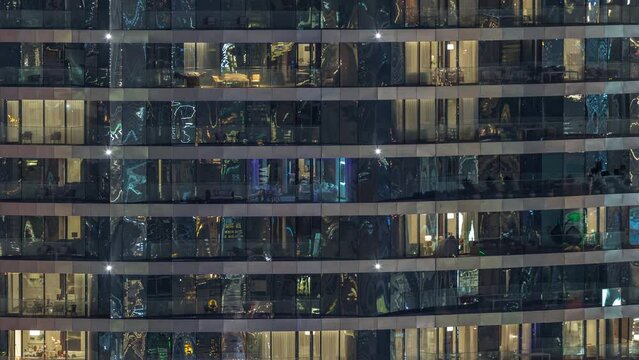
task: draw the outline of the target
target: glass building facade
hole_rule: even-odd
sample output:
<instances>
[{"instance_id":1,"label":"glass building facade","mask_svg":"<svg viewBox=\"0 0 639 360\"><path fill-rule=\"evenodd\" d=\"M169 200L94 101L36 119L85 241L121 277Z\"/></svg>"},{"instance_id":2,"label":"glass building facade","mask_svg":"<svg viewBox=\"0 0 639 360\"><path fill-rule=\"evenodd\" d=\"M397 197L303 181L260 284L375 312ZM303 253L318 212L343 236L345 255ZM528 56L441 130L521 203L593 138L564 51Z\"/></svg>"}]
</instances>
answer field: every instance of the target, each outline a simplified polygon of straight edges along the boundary
<instances>
[{"instance_id":1,"label":"glass building facade","mask_svg":"<svg viewBox=\"0 0 639 360\"><path fill-rule=\"evenodd\" d=\"M0 360L534 360L639 359L639 0L0 0Z\"/></svg>"}]
</instances>

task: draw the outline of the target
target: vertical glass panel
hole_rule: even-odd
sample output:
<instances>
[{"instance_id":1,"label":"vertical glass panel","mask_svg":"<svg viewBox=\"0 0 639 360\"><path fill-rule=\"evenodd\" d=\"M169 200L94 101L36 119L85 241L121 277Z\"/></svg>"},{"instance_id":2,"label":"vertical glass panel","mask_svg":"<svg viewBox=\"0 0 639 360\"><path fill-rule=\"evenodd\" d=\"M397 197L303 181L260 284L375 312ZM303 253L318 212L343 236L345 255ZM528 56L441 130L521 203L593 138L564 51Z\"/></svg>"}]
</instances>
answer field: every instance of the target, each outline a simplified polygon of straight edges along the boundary
<instances>
[{"instance_id":1,"label":"vertical glass panel","mask_svg":"<svg viewBox=\"0 0 639 360\"><path fill-rule=\"evenodd\" d=\"M196 276L194 275L181 275L172 277L172 314L177 315L184 315L193 316L198 312L196 308L197 307Z\"/></svg>"},{"instance_id":2,"label":"vertical glass panel","mask_svg":"<svg viewBox=\"0 0 639 360\"><path fill-rule=\"evenodd\" d=\"M111 239L114 246L111 247L112 256L117 259L121 258L125 260L138 259L144 259L147 255L147 234L146 221L145 217L122 217L124 218L113 217L111 220Z\"/></svg>"},{"instance_id":3,"label":"vertical glass panel","mask_svg":"<svg viewBox=\"0 0 639 360\"><path fill-rule=\"evenodd\" d=\"M44 314L44 274L36 273L22 273L22 313L25 315L31 315L36 316Z\"/></svg>"},{"instance_id":4,"label":"vertical glass panel","mask_svg":"<svg viewBox=\"0 0 639 360\"><path fill-rule=\"evenodd\" d=\"M194 221L194 217L181 217L173 219L172 248L172 257L177 258L190 258L195 257L196 253L195 234Z\"/></svg>"},{"instance_id":5,"label":"vertical glass panel","mask_svg":"<svg viewBox=\"0 0 639 360\"><path fill-rule=\"evenodd\" d=\"M123 160L119 159L111 159L110 164L109 177L110 181L108 187L109 185L110 201L112 203L119 203L124 201L123 198L122 184L123 178Z\"/></svg>"},{"instance_id":6,"label":"vertical glass panel","mask_svg":"<svg viewBox=\"0 0 639 360\"><path fill-rule=\"evenodd\" d=\"M45 121L44 128L44 142L50 144L61 144L65 143L64 134L65 136L65 101L61 100L46 100L44 103L44 117Z\"/></svg>"},{"instance_id":7,"label":"vertical glass panel","mask_svg":"<svg viewBox=\"0 0 639 360\"><path fill-rule=\"evenodd\" d=\"M562 326L563 328L562 334L563 356L578 356L583 354L583 340L584 336L583 331L584 321L565 321Z\"/></svg>"},{"instance_id":8,"label":"vertical glass panel","mask_svg":"<svg viewBox=\"0 0 639 360\"><path fill-rule=\"evenodd\" d=\"M199 77L202 85L212 85L217 86L221 85L219 76L220 74L220 64L219 43L196 43L196 66L198 74L195 75L204 74Z\"/></svg>"},{"instance_id":9,"label":"vertical glass panel","mask_svg":"<svg viewBox=\"0 0 639 360\"><path fill-rule=\"evenodd\" d=\"M297 18L297 29L315 29L320 28L320 23L322 19L321 12L323 7L321 2L317 0L297 0L296 8Z\"/></svg>"},{"instance_id":10,"label":"vertical glass panel","mask_svg":"<svg viewBox=\"0 0 639 360\"><path fill-rule=\"evenodd\" d=\"M144 278L140 276L129 276L127 277L123 277L123 296L122 303L123 301L124 318L146 317L147 311L146 286L146 282Z\"/></svg>"},{"instance_id":11,"label":"vertical glass panel","mask_svg":"<svg viewBox=\"0 0 639 360\"><path fill-rule=\"evenodd\" d=\"M341 67L340 52L340 48L339 44L322 43L321 56L321 85L325 87L340 86L340 73L345 70Z\"/></svg>"},{"instance_id":12,"label":"vertical glass panel","mask_svg":"<svg viewBox=\"0 0 639 360\"><path fill-rule=\"evenodd\" d=\"M270 73L270 85L274 87L281 86L295 86L296 82L296 72L294 64L295 64L297 57L296 51L297 49L296 44L292 42L277 42L270 44L270 59L269 63ZM253 73L250 79L250 85L256 87L262 86L263 79L261 79L260 73ZM266 79L265 84L269 84L269 79Z\"/></svg>"},{"instance_id":13,"label":"vertical glass panel","mask_svg":"<svg viewBox=\"0 0 639 360\"><path fill-rule=\"evenodd\" d=\"M439 50L438 43L435 41L424 41L419 43L419 66L420 84L427 85L432 85L436 83L437 79L438 56Z\"/></svg>"},{"instance_id":14,"label":"vertical glass panel","mask_svg":"<svg viewBox=\"0 0 639 360\"><path fill-rule=\"evenodd\" d=\"M322 330L321 333L321 338L322 360L340 360L340 331L336 331ZM342 346L347 346L347 344L343 344Z\"/></svg>"},{"instance_id":15,"label":"vertical glass panel","mask_svg":"<svg viewBox=\"0 0 639 360\"><path fill-rule=\"evenodd\" d=\"M172 7L172 27L178 29L191 29L195 28L195 19L196 15L195 8L195 0L172 0L171 9Z\"/></svg>"},{"instance_id":16,"label":"vertical glass panel","mask_svg":"<svg viewBox=\"0 0 639 360\"><path fill-rule=\"evenodd\" d=\"M204 314L210 316L221 312L222 299L221 298L224 279L220 275L214 274L208 274L204 275L196 275L196 293L197 305L196 310L198 314Z\"/></svg>"},{"instance_id":17,"label":"vertical glass panel","mask_svg":"<svg viewBox=\"0 0 639 360\"><path fill-rule=\"evenodd\" d=\"M42 69L43 67L43 84L51 86L61 86L65 85L66 76L65 75L65 71L67 68L66 58L64 54L64 44L58 43L42 43L43 53L42 57L43 59Z\"/></svg>"},{"instance_id":18,"label":"vertical glass panel","mask_svg":"<svg viewBox=\"0 0 639 360\"><path fill-rule=\"evenodd\" d=\"M409 313L419 310L419 292L417 276L416 272L402 272L400 273L392 273L390 276L390 292L389 303L390 311L396 313L404 312Z\"/></svg>"},{"instance_id":19,"label":"vertical glass panel","mask_svg":"<svg viewBox=\"0 0 639 360\"><path fill-rule=\"evenodd\" d=\"M515 324L505 324L501 326L501 331L499 351L502 353L519 353L519 338L520 340L519 331L519 325Z\"/></svg>"},{"instance_id":20,"label":"vertical glass panel","mask_svg":"<svg viewBox=\"0 0 639 360\"><path fill-rule=\"evenodd\" d=\"M85 331L69 331L61 333L60 342L56 344L56 345L61 353L66 353L68 358L85 359L88 352L87 349L87 341L86 337L89 333ZM47 334L48 337L48 331Z\"/></svg>"},{"instance_id":21,"label":"vertical glass panel","mask_svg":"<svg viewBox=\"0 0 639 360\"><path fill-rule=\"evenodd\" d=\"M121 9L120 9L122 17L122 28L127 30L130 29L145 29L147 12L146 11L146 0L126 0L121 2Z\"/></svg>"},{"instance_id":22,"label":"vertical glass panel","mask_svg":"<svg viewBox=\"0 0 639 360\"><path fill-rule=\"evenodd\" d=\"M146 219L146 238L149 258L154 259L167 259L171 257L172 241L173 236L172 229L172 218L158 217L150 217Z\"/></svg>"},{"instance_id":23,"label":"vertical glass panel","mask_svg":"<svg viewBox=\"0 0 639 360\"><path fill-rule=\"evenodd\" d=\"M42 81L43 65L42 43L21 43L21 67L19 75L20 83L26 85L36 86L41 85Z\"/></svg>"},{"instance_id":24,"label":"vertical glass panel","mask_svg":"<svg viewBox=\"0 0 639 360\"><path fill-rule=\"evenodd\" d=\"M129 87L136 88L145 87L147 79L146 62L146 45L141 43L123 43L118 45L121 47L120 55L121 53L122 68L122 83L123 87Z\"/></svg>"},{"instance_id":25,"label":"vertical glass panel","mask_svg":"<svg viewBox=\"0 0 639 360\"><path fill-rule=\"evenodd\" d=\"M565 81L577 81L582 80L584 71L584 44L582 39L564 39L564 78Z\"/></svg>"},{"instance_id":26,"label":"vertical glass panel","mask_svg":"<svg viewBox=\"0 0 639 360\"><path fill-rule=\"evenodd\" d=\"M45 286L44 290L45 304L45 316L65 316L65 301L66 293L65 284L66 276L63 274L48 273L50 274L45 274Z\"/></svg>"},{"instance_id":27,"label":"vertical glass panel","mask_svg":"<svg viewBox=\"0 0 639 360\"><path fill-rule=\"evenodd\" d=\"M7 140L6 138L7 143L16 143L20 141L21 135L21 126L20 105L20 101L16 100L6 102L6 117L7 128L6 132Z\"/></svg>"},{"instance_id":28,"label":"vertical glass panel","mask_svg":"<svg viewBox=\"0 0 639 360\"><path fill-rule=\"evenodd\" d=\"M196 338L196 341L194 345L195 349L195 353L198 359L203 359L212 360L220 358L221 348L221 333L207 333L199 332L195 334ZM191 340L193 339L189 339L189 344ZM192 354L189 355L193 356Z\"/></svg>"},{"instance_id":29,"label":"vertical glass panel","mask_svg":"<svg viewBox=\"0 0 639 360\"><path fill-rule=\"evenodd\" d=\"M84 52L85 46L82 42L78 44L64 44L64 63L67 65L64 71L65 73L65 84L68 86L84 86L84 77L85 61Z\"/></svg>"},{"instance_id":30,"label":"vertical glass panel","mask_svg":"<svg viewBox=\"0 0 639 360\"><path fill-rule=\"evenodd\" d=\"M24 357L29 357L40 358L44 357L45 352L46 348L45 341L45 331L37 330L23 330L21 331L16 331L16 347L20 350ZM59 332L51 331L52 334L59 334Z\"/></svg>"},{"instance_id":31,"label":"vertical glass panel","mask_svg":"<svg viewBox=\"0 0 639 360\"><path fill-rule=\"evenodd\" d=\"M438 234L437 219L437 214L419 214L419 237L420 247L419 251L421 256L433 256L437 243Z\"/></svg>"},{"instance_id":32,"label":"vertical glass panel","mask_svg":"<svg viewBox=\"0 0 639 360\"><path fill-rule=\"evenodd\" d=\"M43 243L45 239L45 234L44 217L36 216L27 216L23 218L21 232L23 244L23 254L28 256L29 255L34 256L41 255L47 251Z\"/></svg>"},{"instance_id":33,"label":"vertical glass panel","mask_svg":"<svg viewBox=\"0 0 639 360\"><path fill-rule=\"evenodd\" d=\"M172 334L168 333L161 333L155 332L153 333L148 333L145 346L146 346L146 350L145 359L152 360L160 360L169 358L172 350Z\"/></svg>"},{"instance_id":34,"label":"vertical glass panel","mask_svg":"<svg viewBox=\"0 0 639 360\"><path fill-rule=\"evenodd\" d=\"M175 160L171 162L172 168L171 174L172 176L173 201L182 202L186 202L196 198L195 190L193 186L196 182L196 167L194 161L186 160Z\"/></svg>"},{"instance_id":35,"label":"vertical glass panel","mask_svg":"<svg viewBox=\"0 0 639 360\"><path fill-rule=\"evenodd\" d=\"M321 306L320 302L321 276L319 275L298 275L296 281L296 289L295 293L297 314L301 316L317 316L320 314Z\"/></svg>"},{"instance_id":36,"label":"vertical glass panel","mask_svg":"<svg viewBox=\"0 0 639 360\"><path fill-rule=\"evenodd\" d=\"M133 203L146 201L147 196L147 192L146 188L147 184L147 168L145 160L123 160L123 173L122 177L123 181L122 188L123 186L123 201L127 203Z\"/></svg>"},{"instance_id":37,"label":"vertical glass panel","mask_svg":"<svg viewBox=\"0 0 639 360\"><path fill-rule=\"evenodd\" d=\"M321 331L297 331L298 353L298 358L301 359L321 358Z\"/></svg>"},{"instance_id":38,"label":"vertical glass panel","mask_svg":"<svg viewBox=\"0 0 639 360\"><path fill-rule=\"evenodd\" d=\"M473 325L464 326L458 327L458 334L457 338L458 346L458 350L459 354L466 354L464 356L471 356L478 353L478 327Z\"/></svg>"},{"instance_id":39,"label":"vertical glass panel","mask_svg":"<svg viewBox=\"0 0 639 360\"><path fill-rule=\"evenodd\" d=\"M44 132L43 125L44 127L43 120L44 115L43 102L42 100L21 100L23 119L22 128L22 143L32 143L39 144L43 143Z\"/></svg>"},{"instance_id":40,"label":"vertical glass panel","mask_svg":"<svg viewBox=\"0 0 639 360\"><path fill-rule=\"evenodd\" d=\"M433 359L437 358L438 351L437 330L436 328L430 328L428 329L419 329L419 343L420 359Z\"/></svg>"},{"instance_id":41,"label":"vertical glass panel","mask_svg":"<svg viewBox=\"0 0 639 360\"><path fill-rule=\"evenodd\" d=\"M283 342L282 340L293 340L293 346L295 339L283 339L279 335L285 332L274 332L265 331L261 332L248 332L244 333L246 341L246 359L261 359L270 360L272 354L274 359L280 359L276 357L277 352L276 348L271 349L272 341L274 347L276 342L278 346L284 346L283 350L286 351L286 346L291 346L288 344ZM238 353L234 356L241 356L245 354Z\"/></svg>"},{"instance_id":42,"label":"vertical glass panel","mask_svg":"<svg viewBox=\"0 0 639 360\"><path fill-rule=\"evenodd\" d=\"M87 300L87 291L88 291L85 279L85 274L66 274L66 316L77 317L85 316L85 312ZM81 349L77 349L76 351L81 351Z\"/></svg>"},{"instance_id":43,"label":"vertical glass panel","mask_svg":"<svg viewBox=\"0 0 639 360\"><path fill-rule=\"evenodd\" d=\"M437 138L436 115L436 104L434 99L420 99L419 102L419 142L434 142Z\"/></svg>"},{"instance_id":44,"label":"vertical glass panel","mask_svg":"<svg viewBox=\"0 0 639 360\"><path fill-rule=\"evenodd\" d=\"M271 346L273 350L272 357L273 360L286 360L296 358L295 347L295 332L291 331L287 332L282 331L272 332L271 341L272 341Z\"/></svg>"},{"instance_id":45,"label":"vertical glass panel","mask_svg":"<svg viewBox=\"0 0 639 360\"><path fill-rule=\"evenodd\" d=\"M478 70L478 41L460 41L459 44L459 64L459 84L473 84L478 82L478 76L477 78Z\"/></svg>"},{"instance_id":46,"label":"vertical glass panel","mask_svg":"<svg viewBox=\"0 0 639 360\"><path fill-rule=\"evenodd\" d=\"M476 139L477 134L476 134L478 114L478 103L477 99L473 98L464 98L459 100L460 104L459 128L458 132L459 140L464 141L472 141Z\"/></svg>"},{"instance_id":47,"label":"vertical glass panel","mask_svg":"<svg viewBox=\"0 0 639 360\"><path fill-rule=\"evenodd\" d=\"M406 214L404 223L405 227L404 231L405 241L405 251L407 256L411 257L415 257L419 256L420 250L420 244L422 239L420 239L419 216L418 214Z\"/></svg>"},{"instance_id":48,"label":"vertical glass panel","mask_svg":"<svg viewBox=\"0 0 639 360\"><path fill-rule=\"evenodd\" d=\"M220 233L221 233L221 255L228 257L243 257L246 253L245 228L244 219L242 218L224 217L222 221Z\"/></svg>"},{"instance_id":49,"label":"vertical glass panel","mask_svg":"<svg viewBox=\"0 0 639 360\"><path fill-rule=\"evenodd\" d=\"M195 142L196 122L196 110L195 103L189 102L181 102L175 101L171 103L171 110L173 115L171 132L172 136L172 143L190 144Z\"/></svg>"},{"instance_id":50,"label":"vertical glass panel","mask_svg":"<svg viewBox=\"0 0 639 360\"><path fill-rule=\"evenodd\" d=\"M148 108L144 102L126 102L122 104L121 112L121 141L123 145L147 144L146 133L146 121Z\"/></svg>"},{"instance_id":51,"label":"vertical glass panel","mask_svg":"<svg viewBox=\"0 0 639 360\"><path fill-rule=\"evenodd\" d=\"M318 64L319 58L319 44L305 43L297 43L297 64L296 78L297 76L296 85L298 87L305 87L318 86L320 79L320 64Z\"/></svg>"},{"instance_id":52,"label":"vertical glass panel","mask_svg":"<svg viewBox=\"0 0 639 360\"><path fill-rule=\"evenodd\" d=\"M230 317L241 317L246 313L245 309L247 293L246 275L224 275L224 287L222 291L222 313Z\"/></svg>"},{"instance_id":53,"label":"vertical glass panel","mask_svg":"<svg viewBox=\"0 0 639 360\"><path fill-rule=\"evenodd\" d=\"M222 219L221 217L195 217L195 238L197 242L196 257L213 257L220 256L221 247L220 230Z\"/></svg>"},{"instance_id":54,"label":"vertical glass panel","mask_svg":"<svg viewBox=\"0 0 639 360\"><path fill-rule=\"evenodd\" d=\"M21 283L21 273L7 273L7 314L20 314L21 310L21 304L24 309L22 312L29 309L26 302L21 299L20 291Z\"/></svg>"},{"instance_id":55,"label":"vertical glass panel","mask_svg":"<svg viewBox=\"0 0 639 360\"><path fill-rule=\"evenodd\" d=\"M84 144L84 101L80 100L66 100L66 144Z\"/></svg>"},{"instance_id":56,"label":"vertical glass panel","mask_svg":"<svg viewBox=\"0 0 639 360\"><path fill-rule=\"evenodd\" d=\"M543 68L542 73L542 82L562 82L564 77L563 71L564 67L564 49L563 40L547 40L541 40L542 52L542 64Z\"/></svg>"},{"instance_id":57,"label":"vertical glass panel","mask_svg":"<svg viewBox=\"0 0 639 360\"><path fill-rule=\"evenodd\" d=\"M144 358L146 341L145 340L147 333L145 332L122 332L123 337L122 346L122 357L131 360L143 360Z\"/></svg>"},{"instance_id":58,"label":"vertical glass panel","mask_svg":"<svg viewBox=\"0 0 639 360\"><path fill-rule=\"evenodd\" d=\"M148 160L147 163L147 186L148 194L147 201L152 202L163 202L170 201L172 196L171 170L172 170L170 161L158 159L160 160Z\"/></svg>"},{"instance_id":59,"label":"vertical glass panel","mask_svg":"<svg viewBox=\"0 0 639 360\"><path fill-rule=\"evenodd\" d=\"M271 252L273 257L282 258L295 258L296 242L296 217L278 217L269 219L272 224L271 227Z\"/></svg>"},{"instance_id":60,"label":"vertical glass panel","mask_svg":"<svg viewBox=\"0 0 639 360\"><path fill-rule=\"evenodd\" d=\"M246 245L247 255L249 256L249 260L268 260L272 259L271 249L271 227L270 218L262 217L252 217L246 219Z\"/></svg>"}]
</instances>

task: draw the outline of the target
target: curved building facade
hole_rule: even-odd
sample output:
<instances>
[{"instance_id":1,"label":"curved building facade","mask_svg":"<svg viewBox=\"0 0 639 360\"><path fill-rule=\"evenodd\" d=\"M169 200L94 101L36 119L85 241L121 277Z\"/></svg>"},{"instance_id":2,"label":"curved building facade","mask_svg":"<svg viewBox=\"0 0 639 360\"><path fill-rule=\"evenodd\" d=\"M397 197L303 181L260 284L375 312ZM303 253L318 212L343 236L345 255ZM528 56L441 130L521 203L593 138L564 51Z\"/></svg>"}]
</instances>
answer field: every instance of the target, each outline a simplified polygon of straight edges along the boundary
<instances>
[{"instance_id":1,"label":"curved building facade","mask_svg":"<svg viewBox=\"0 0 639 360\"><path fill-rule=\"evenodd\" d=\"M312 360L639 359L639 0L0 0L0 360Z\"/></svg>"}]
</instances>

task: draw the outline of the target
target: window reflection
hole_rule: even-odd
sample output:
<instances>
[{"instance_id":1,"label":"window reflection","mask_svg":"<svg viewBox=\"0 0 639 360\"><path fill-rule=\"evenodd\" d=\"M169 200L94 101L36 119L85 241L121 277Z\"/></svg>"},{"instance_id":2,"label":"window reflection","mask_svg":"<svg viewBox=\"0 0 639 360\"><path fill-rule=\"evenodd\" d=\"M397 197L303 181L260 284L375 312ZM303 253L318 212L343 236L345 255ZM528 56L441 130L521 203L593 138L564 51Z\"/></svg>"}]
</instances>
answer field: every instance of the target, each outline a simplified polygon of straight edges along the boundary
<instances>
[{"instance_id":1,"label":"window reflection","mask_svg":"<svg viewBox=\"0 0 639 360\"><path fill-rule=\"evenodd\" d=\"M625 80L635 79L639 70L636 53L636 38L580 38L521 40L450 41L331 43L304 43L286 42L264 43L184 43L162 44L150 43L82 44L82 49L77 44L35 43L2 43L0 48L7 57L6 68L16 70L6 72L0 79L3 84L14 86L45 86L155 88L184 87L191 88L353 87L417 86L452 86L468 84L514 84ZM25 126L41 127L43 118L50 130L45 134L33 134L36 142L54 143L60 141L55 129L64 124L62 102L51 100L39 117L25 118Z\"/></svg>"},{"instance_id":2,"label":"window reflection","mask_svg":"<svg viewBox=\"0 0 639 360\"><path fill-rule=\"evenodd\" d=\"M569 154L557 153L506 155L455 156L422 158L359 158L223 160L217 159L196 160L64 159L4 159L0 167L0 173L5 175L4 188L0 194L5 199L21 199L30 201L67 202L75 201L106 202L107 180L111 203L137 203L151 201L196 203L243 202L277 203L318 201L325 202L362 202L507 198L562 196L631 193L636 188L634 173L638 164L632 150L610 151ZM34 233L33 242L42 237Z\"/></svg>"},{"instance_id":3,"label":"window reflection","mask_svg":"<svg viewBox=\"0 0 639 360\"><path fill-rule=\"evenodd\" d=\"M635 132L637 116L635 94L574 94L565 96L510 98L483 98L359 101L185 102L114 102L100 103L75 100L64 101L52 100L8 100L4 102L0 124L0 143L46 144L143 145L200 144L257 145L280 144L371 144L375 145L394 144L441 143L475 141L522 141L633 136Z\"/></svg>"},{"instance_id":4,"label":"window reflection","mask_svg":"<svg viewBox=\"0 0 639 360\"><path fill-rule=\"evenodd\" d=\"M364 0L356 4L345 0L302 0L278 3L264 3L247 0L235 1L218 1L210 3L194 3L189 1L159 2L126 0L122 2L112 21L114 28L131 30L152 29L329 29L337 28L354 29L468 27L509 27L525 25L599 24L634 23L637 17L637 4L633 1L606 2L594 1L543 2L520 0L503 3L487 0L458 0L452 1L420 0L398 1ZM53 3L8 2L0 12L0 26L8 28L105 29L109 21L109 13L100 2L94 0L80 7L73 3Z\"/></svg>"},{"instance_id":5,"label":"window reflection","mask_svg":"<svg viewBox=\"0 0 639 360\"><path fill-rule=\"evenodd\" d=\"M504 359L521 355L526 356L532 351L548 354L561 358L568 358L588 356L601 357L634 357L637 353L637 341L633 336L636 332L636 320L631 318L610 319L540 323L507 324L490 326L446 326L416 329L412 328L385 330L359 330L283 331L170 333L135 332L103 332L36 330L12 330L0 332L1 351L11 358L46 359L92 359L97 355L88 350L93 342L110 345L100 348L99 356L112 357L134 356L141 359L155 359L163 355L210 358L248 356L260 358L287 359L296 354L301 358L318 357L332 359L354 359L360 356L373 354L386 358L428 359L447 356L470 358L477 356Z\"/></svg>"},{"instance_id":6,"label":"window reflection","mask_svg":"<svg viewBox=\"0 0 639 360\"><path fill-rule=\"evenodd\" d=\"M134 275L42 274L36 273L0 274L0 298L2 304L15 305L0 309L3 316L120 318L197 317L264 319L302 317L377 317L386 315L509 312L541 310L610 307L636 305L639 299L632 289L639 282L636 264L624 262L618 263L514 268L409 272L365 271L357 273L289 274L264 274L226 275L214 274L170 276L166 275ZM571 337L576 341L583 338L584 328L576 325L563 330L565 338ZM17 296L20 306L16 306L13 296ZM513 346L507 342L504 347Z\"/></svg>"},{"instance_id":7,"label":"window reflection","mask_svg":"<svg viewBox=\"0 0 639 360\"><path fill-rule=\"evenodd\" d=\"M636 239L636 207L598 207L581 209L475 212L427 213L383 216L305 217L270 217L254 218L232 217L77 217L63 217L7 216L0 218L0 258L45 259L89 259L139 261L151 259L225 258L240 260L301 259L367 259L429 257L450 257L555 252L573 252L624 249L638 246Z\"/></svg>"}]
</instances>

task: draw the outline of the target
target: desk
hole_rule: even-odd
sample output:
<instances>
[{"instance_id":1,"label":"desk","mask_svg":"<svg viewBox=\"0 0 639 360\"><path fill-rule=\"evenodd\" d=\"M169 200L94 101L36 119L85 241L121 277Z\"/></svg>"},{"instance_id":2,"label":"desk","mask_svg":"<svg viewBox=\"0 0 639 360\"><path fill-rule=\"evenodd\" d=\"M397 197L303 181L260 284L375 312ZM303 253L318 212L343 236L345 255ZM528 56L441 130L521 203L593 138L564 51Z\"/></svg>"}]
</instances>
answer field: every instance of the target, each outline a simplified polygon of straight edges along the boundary
<instances>
[{"instance_id":1,"label":"desk","mask_svg":"<svg viewBox=\"0 0 639 360\"><path fill-rule=\"evenodd\" d=\"M222 76L223 81L227 84L230 83L239 83L243 85L244 86L248 86L250 82L249 78L247 75L240 73L227 73Z\"/></svg>"},{"instance_id":2,"label":"desk","mask_svg":"<svg viewBox=\"0 0 639 360\"><path fill-rule=\"evenodd\" d=\"M193 71L187 71L182 73L178 73L178 75L184 78L186 83L186 87L199 87L200 85L200 78L204 73Z\"/></svg>"}]
</instances>

